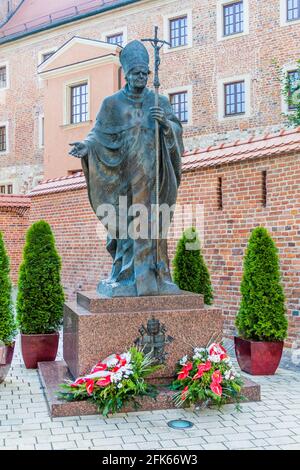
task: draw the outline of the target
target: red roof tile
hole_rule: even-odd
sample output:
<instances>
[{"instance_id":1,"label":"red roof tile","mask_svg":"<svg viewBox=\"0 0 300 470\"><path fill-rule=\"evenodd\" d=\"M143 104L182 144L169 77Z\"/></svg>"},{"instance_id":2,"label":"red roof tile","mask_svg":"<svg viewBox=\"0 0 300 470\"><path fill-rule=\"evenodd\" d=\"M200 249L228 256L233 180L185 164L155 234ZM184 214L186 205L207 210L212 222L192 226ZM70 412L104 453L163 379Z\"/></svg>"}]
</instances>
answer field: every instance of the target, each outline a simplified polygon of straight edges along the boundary
<instances>
[{"instance_id":1,"label":"red roof tile","mask_svg":"<svg viewBox=\"0 0 300 470\"><path fill-rule=\"evenodd\" d=\"M249 143L249 140L230 143L212 147L207 147L210 149L196 149L193 151L185 152L183 158L183 171L187 171L222 165L241 161L250 160L263 157L284 155L293 152L300 151L300 127L296 129L280 131L279 133L266 135L262 137L252 138ZM84 176L81 171L73 175L44 181L31 191L29 195L31 197L49 193L55 193L86 188L86 184Z\"/></svg>"},{"instance_id":2,"label":"red roof tile","mask_svg":"<svg viewBox=\"0 0 300 470\"><path fill-rule=\"evenodd\" d=\"M300 126L299 128L288 130L282 130L278 133L274 134L267 134L262 137L252 137L244 141L238 141L227 144L221 144L217 146L200 149L184 153L183 162L183 171L188 171L192 169L215 166L227 163L231 163L250 159L290 153L300 150Z\"/></svg>"}]
</instances>

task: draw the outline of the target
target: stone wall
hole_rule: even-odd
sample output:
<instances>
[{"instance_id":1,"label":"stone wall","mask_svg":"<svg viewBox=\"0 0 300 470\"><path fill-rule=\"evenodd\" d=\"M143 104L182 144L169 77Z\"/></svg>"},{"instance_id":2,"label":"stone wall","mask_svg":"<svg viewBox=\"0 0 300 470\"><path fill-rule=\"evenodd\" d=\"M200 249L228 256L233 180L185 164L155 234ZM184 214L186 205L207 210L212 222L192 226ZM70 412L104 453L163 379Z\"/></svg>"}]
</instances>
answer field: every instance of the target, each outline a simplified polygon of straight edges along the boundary
<instances>
[{"instance_id":1,"label":"stone wall","mask_svg":"<svg viewBox=\"0 0 300 470\"><path fill-rule=\"evenodd\" d=\"M143 0L126 7L114 10L57 28L46 31L0 46L0 62L8 62L11 80L10 89L0 93L0 122L9 122L10 154L1 156L0 169L7 168L9 178L23 193L35 185L25 173L15 171L15 167L29 165L32 169L32 177L37 178L41 177L43 164L43 150L39 146L39 118L43 113L44 96L47 92L47 84L41 82L37 72L41 51L58 48L75 35L93 39L102 39L103 33L126 27L128 41L138 38L148 37L153 34L153 26L158 24L161 35L163 30L163 16L168 15L175 15L182 11L192 10L193 26L193 47L173 51L162 55L161 74L162 92L181 86L190 86L192 90L192 124L185 127L186 148L191 148L213 144L217 142L242 138L269 130L273 131L283 125L284 120L282 114L280 87L273 64L273 59L277 60L280 67L295 62L299 57L299 48L300 30L299 25L292 23L284 27L280 26L280 0L270 0L264 2L249 0L250 18L250 33L239 37L233 36L222 41L217 41L216 0L201 1L197 0ZM239 116L218 121L218 100L217 96L218 82L221 78L241 76L245 74L250 76L251 114L249 118Z\"/></svg>"},{"instance_id":2,"label":"stone wall","mask_svg":"<svg viewBox=\"0 0 300 470\"><path fill-rule=\"evenodd\" d=\"M234 322L240 299L239 289L242 273L243 256L251 231L255 226L262 225L269 230L279 250L282 278L286 295L289 321L289 337L286 344L290 346L300 332L299 300L300 296L300 186L300 153L285 156L271 156L248 161L225 164L200 170L185 171L179 193L178 204L201 204L204 210L203 251L212 279L216 307L222 308L225 319L225 333L231 336L234 332ZM99 279L107 276L110 270L110 260L105 248L105 234L90 207L85 188L59 192L54 179L50 190L45 187L44 192L32 196L31 222L43 218L50 223L56 236L57 246L63 261L63 281L68 298L73 300L76 290L95 289ZM267 206L263 206L262 181L262 171L267 171ZM169 244L169 255L173 258L177 238L181 232L180 227L176 227L175 235ZM223 209L218 208L218 181L222 176L223 196Z\"/></svg>"},{"instance_id":3,"label":"stone wall","mask_svg":"<svg viewBox=\"0 0 300 470\"><path fill-rule=\"evenodd\" d=\"M13 284L17 284L19 266L22 258L22 254L25 238L25 233L29 225L29 220L30 200L28 197L12 196L4 196L0 195L0 230L3 234L4 239L7 251L10 258L11 270L11 277Z\"/></svg>"}]
</instances>

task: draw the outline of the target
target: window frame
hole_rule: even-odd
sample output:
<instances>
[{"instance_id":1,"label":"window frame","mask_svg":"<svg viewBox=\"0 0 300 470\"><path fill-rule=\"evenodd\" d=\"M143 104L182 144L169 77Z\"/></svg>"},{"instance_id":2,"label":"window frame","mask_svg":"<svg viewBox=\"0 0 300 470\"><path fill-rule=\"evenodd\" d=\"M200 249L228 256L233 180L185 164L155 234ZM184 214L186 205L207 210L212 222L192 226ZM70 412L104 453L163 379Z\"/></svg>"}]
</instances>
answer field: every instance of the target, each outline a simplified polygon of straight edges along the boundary
<instances>
[{"instance_id":1,"label":"window frame","mask_svg":"<svg viewBox=\"0 0 300 470\"><path fill-rule=\"evenodd\" d=\"M164 90L164 94L168 99L171 105L170 96L173 95L178 94L186 92L187 94L187 108L188 118L187 122L181 122L181 123L184 129L185 128L192 125L193 121L193 106L192 85L189 85L185 86L180 86L175 88Z\"/></svg>"},{"instance_id":2,"label":"window frame","mask_svg":"<svg viewBox=\"0 0 300 470\"><path fill-rule=\"evenodd\" d=\"M107 38L111 36L114 36L118 34L123 34L123 45L118 47L124 47L127 43L127 26L124 25L119 28L111 29L113 30L106 31L101 34L101 41L105 42L112 45L113 46L119 46L116 44L112 44L107 41Z\"/></svg>"},{"instance_id":3,"label":"window frame","mask_svg":"<svg viewBox=\"0 0 300 470\"><path fill-rule=\"evenodd\" d=\"M234 35L243 33L244 31L244 1L242 0L238 0L232 3L224 4L223 5L223 36L226 37ZM231 6L235 6L240 4L242 4L243 8L243 18L242 16L243 30L241 31L236 31L236 28L237 22L235 22L233 23L234 31L233 33L226 34L226 23L225 21L226 17L225 10ZM233 18L235 19L237 14L234 10L233 14Z\"/></svg>"},{"instance_id":4,"label":"window frame","mask_svg":"<svg viewBox=\"0 0 300 470\"><path fill-rule=\"evenodd\" d=\"M253 111L251 107L252 91L252 80L250 74L245 74L243 75L232 76L218 79L217 84L218 108L218 121L223 122L239 119L249 119L252 115ZM243 82L241 81L245 81L245 113L242 113L225 115L225 85L233 83Z\"/></svg>"},{"instance_id":5,"label":"window frame","mask_svg":"<svg viewBox=\"0 0 300 470\"><path fill-rule=\"evenodd\" d=\"M287 71L287 75L289 82L289 95L291 94L291 90L290 86L291 84L289 78L291 74L298 74L299 78L298 79L296 79L300 81L300 72L297 68L296 70L291 70ZM288 104L290 103L287 103L288 109L288 111L293 112L298 107L291 105Z\"/></svg>"},{"instance_id":6,"label":"window frame","mask_svg":"<svg viewBox=\"0 0 300 470\"><path fill-rule=\"evenodd\" d=\"M121 33L117 33L109 35L106 36L106 42L113 45L117 45L121 47L123 47L124 41L124 36L123 32L119 32ZM114 38L119 37L122 36L122 44L120 44L115 42L111 42L110 43L109 38Z\"/></svg>"},{"instance_id":7,"label":"window frame","mask_svg":"<svg viewBox=\"0 0 300 470\"><path fill-rule=\"evenodd\" d=\"M282 86L281 99L281 107L282 113L287 115L294 112L294 109L289 107L289 106L286 100L286 96L283 92L284 87L284 83ZM282 73L284 77L288 77L286 76L291 72L295 72L299 68L299 64L297 63L289 63L291 64L287 64L282 67Z\"/></svg>"},{"instance_id":8,"label":"window frame","mask_svg":"<svg viewBox=\"0 0 300 470\"><path fill-rule=\"evenodd\" d=\"M90 123L90 107L91 103L90 90L90 76L84 76L84 77L65 82L63 85L64 87L63 113L63 126L72 126L70 127L78 126L82 126L86 125ZM83 85L81 84L87 83L87 117L86 121L84 121L77 123L71 123L71 92L73 87Z\"/></svg>"},{"instance_id":9,"label":"window frame","mask_svg":"<svg viewBox=\"0 0 300 470\"><path fill-rule=\"evenodd\" d=\"M0 68L4 68L5 66L6 72L6 86L4 87L0 87L0 92L6 90L10 88L10 81L9 66L8 62L0 62Z\"/></svg>"},{"instance_id":10,"label":"window frame","mask_svg":"<svg viewBox=\"0 0 300 470\"><path fill-rule=\"evenodd\" d=\"M293 27L292 26L300 23L300 18L292 20L288 20L288 0L280 0L280 26L282 27L289 26Z\"/></svg>"},{"instance_id":11,"label":"window frame","mask_svg":"<svg viewBox=\"0 0 300 470\"><path fill-rule=\"evenodd\" d=\"M53 55L57 50L58 49L54 47L52 48L51 48L39 51L38 56L38 66L39 66L45 62L46 60L50 59L51 56L44 60L43 61L43 57L44 55L52 53L51 55Z\"/></svg>"},{"instance_id":12,"label":"window frame","mask_svg":"<svg viewBox=\"0 0 300 470\"><path fill-rule=\"evenodd\" d=\"M9 128L8 122L0 122L0 128L4 127L5 129L5 142L6 146L5 150L0 150L0 156L7 155L9 152L9 137L8 126Z\"/></svg>"},{"instance_id":13,"label":"window frame","mask_svg":"<svg viewBox=\"0 0 300 470\"><path fill-rule=\"evenodd\" d=\"M297 4L298 14L299 15L298 17L294 19L290 19L288 18L289 12L288 6L289 0L286 0L286 21L289 23L293 23L295 21L300 21L300 0L297 0Z\"/></svg>"},{"instance_id":14,"label":"window frame","mask_svg":"<svg viewBox=\"0 0 300 470\"><path fill-rule=\"evenodd\" d=\"M88 85L87 81L82 83L73 85L70 86L70 124L74 125L84 123L88 121ZM74 96L72 91L76 89L80 89L79 95L80 101L79 105L74 104L74 99L79 96ZM80 120L77 122L72 121L75 117L75 116L79 116ZM78 105L80 109L78 113L73 112L74 110ZM82 108L85 104L86 108L86 110L87 111L83 112ZM85 96L86 97L86 101L84 102L80 99ZM82 93L82 88L85 87L85 93ZM85 118L83 121L82 118L85 114Z\"/></svg>"},{"instance_id":15,"label":"window frame","mask_svg":"<svg viewBox=\"0 0 300 470\"><path fill-rule=\"evenodd\" d=\"M217 41L230 40L236 39L249 34L249 0L222 0L217 0L217 20L216 25ZM243 5L243 31L232 34L226 35L225 34L224 7L229 6L232 4L240 3L242 1Z\"/></svg>"},{"instance_id":16,"label":"window frame","mask_svg":"<svg viewBox=\"0 0 300 470\"><path fill-rule=\"evenodd\" d=\"M166 42L170 43L171 21L185 17L187 18L187 35L186 44L174 47L170 47L169 45L164 45L162 49L164 53L169 53L186 49L193 47L193 13L192 9L186 9L172 14L172 13L163 16L163 38Z\"/></svg>"},{"instance_id":17,"label":"window frame","mask_svg":"<svg viewBox=\"0 0 300 470\"><path fill-rule=\"evenodd\" d=\"M245 87L246 89L246 84L244 80L240 80L238 81L224 83L224 115L226 118L236 116L241 116L245 115L246 109L246 94ZM239 103L240 102L236 101L234 103L235 112L227 114L227 96L228 96L226 91L228 87L233 85L235 89L234 90L234 95L236 99L238 95L238 93L235 87L237 85L244 83L244 88L243 92L244 96L244 101L240 103L244 103L244 111L238 112L237 109L236 109Z\"/></svg>"}]
</instances>

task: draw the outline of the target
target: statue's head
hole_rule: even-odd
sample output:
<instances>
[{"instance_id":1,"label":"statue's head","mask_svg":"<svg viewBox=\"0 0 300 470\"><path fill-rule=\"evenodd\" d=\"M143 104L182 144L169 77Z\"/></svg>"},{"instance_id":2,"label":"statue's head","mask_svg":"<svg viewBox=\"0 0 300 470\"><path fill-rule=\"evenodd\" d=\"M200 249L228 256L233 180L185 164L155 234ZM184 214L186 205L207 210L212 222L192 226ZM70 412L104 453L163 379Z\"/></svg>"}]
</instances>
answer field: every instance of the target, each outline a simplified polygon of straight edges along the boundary
<instances>
[{"instance_id":1,"label":"statue's head","mask_svg":"<svg viewBox=\"0 0 300 470\"><path fill-rule=\"evenodd\" d=\"M128 43L122 51L120 55L120 60L124 73L127 82L131 89L135 89L144 88L147 84L148 77L149 71L149 55L147 50L143 44L139 41L135 40Z\"/></svg>"}]
</instances>

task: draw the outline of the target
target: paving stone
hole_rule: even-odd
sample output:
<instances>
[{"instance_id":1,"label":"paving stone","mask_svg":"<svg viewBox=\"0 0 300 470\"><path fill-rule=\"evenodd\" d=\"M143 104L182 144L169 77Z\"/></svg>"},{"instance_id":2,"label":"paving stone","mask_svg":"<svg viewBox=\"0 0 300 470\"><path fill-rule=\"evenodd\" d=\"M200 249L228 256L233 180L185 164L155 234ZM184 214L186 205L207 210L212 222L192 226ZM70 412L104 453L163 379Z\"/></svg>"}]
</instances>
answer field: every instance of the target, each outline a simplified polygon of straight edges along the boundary
<instances>
[{"instance_id":1,"label":"paving stone","mask_svg":"<svg viewBox=\"0 0 300 470\"><path fill-rule=\"evenodd\" d=\"M255 444L253 444L253 442L249 440L242 440L240 441L234 441L226 442L225 445L231 450L239 450L255 448Z\"/></svg>"},{"instance_id":2,"label":"paving stone","mask_svg":"<svg viewBox=\"0 0 300 470\"><path fill-rule=\"evenodd\" d=\"M280 436L282 437L278 437L266 438L266 440L269 445L278 445L291 444L295 444L295 440L290 437L286 436Z\"/></svg>"}]
</instances>

